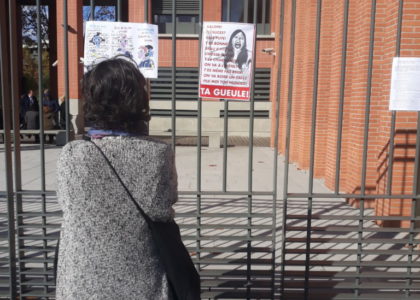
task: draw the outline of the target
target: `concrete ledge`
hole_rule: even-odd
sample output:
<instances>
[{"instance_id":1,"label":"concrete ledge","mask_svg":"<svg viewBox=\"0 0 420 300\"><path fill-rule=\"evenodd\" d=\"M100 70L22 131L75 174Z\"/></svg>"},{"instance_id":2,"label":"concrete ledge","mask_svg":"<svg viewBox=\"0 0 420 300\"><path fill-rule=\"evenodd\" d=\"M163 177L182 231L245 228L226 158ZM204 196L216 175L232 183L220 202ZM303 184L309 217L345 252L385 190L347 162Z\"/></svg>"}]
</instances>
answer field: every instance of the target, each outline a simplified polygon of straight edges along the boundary
<instances>
[{"instance_id":1,"label":"concrete ledge","mask_svg":"<svg viewBox=\"0 0 420 300\"><path fill-rule=\"evenodd\" d=\"M66 144L66 130L54 129L56 130L44 130L43 133L44 137L47 135L51 135L55 136L56 145L58 146L62 146ZM19 130L19 134L22 135L40 135L41 131L38 129L21 129L23 130ZM0 130L0 134L3 144L4 142L4 130ZM71 139L72 139L74 135L74 131L70 131L70 135ZM11 130L10 132L13 136L14 132L15 131Z\"/></svg>"},{"instance_id":2,"label":"concrete ledge","mask_svg":"<svg viewBox=\"0 0 420 300\"><path fill-rule=\"evenodd\" d=\"M220 145L221 133L217 131L206 131L202 132L202 137L208 137L209 139L209 148L220 148ZM173 132L169 131L166 131L150 130L149 133L150 136L171 136ZM181 131L176 131L176 135L177 137L182 136L197 136L197 132L195 131L187 131L183 130Z\"/></svg>"}]
</instances>

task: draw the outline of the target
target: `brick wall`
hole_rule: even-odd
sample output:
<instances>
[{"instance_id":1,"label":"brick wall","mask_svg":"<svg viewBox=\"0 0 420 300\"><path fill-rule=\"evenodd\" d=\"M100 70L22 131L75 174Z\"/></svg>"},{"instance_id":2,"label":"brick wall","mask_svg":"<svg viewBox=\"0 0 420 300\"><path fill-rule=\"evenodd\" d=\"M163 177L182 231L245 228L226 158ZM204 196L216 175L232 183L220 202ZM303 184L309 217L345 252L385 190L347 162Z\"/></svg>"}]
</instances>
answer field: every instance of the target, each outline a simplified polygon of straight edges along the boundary
<instances>
[{"instance_id":1,"label":"brick wall","mask_svg":"<svg viewBox=\"0 0 420 300\"><path fill-rule=\"evenodd\" d=\"M342 83L341 65L342 61L343 39L344 1L323 0L320 48L316 128L315 159L315 177L324 178L326 184L330 189L348 193L360 193L363 188L367 194L383 194L388 192L389 164L391 113L388 109L392 58L396 55L396 35L399 0L378 0L376 8L374 49L368 138L366 168L366 180L363 187L362 178L366 101L368 97L368 69L371 1L359 0L349 1L349 15L346 57L345 79ZM316 0L296 0L296 34L291 118L292 116L290 159L304 170L309 167L310 141L315 45ZM412 192L415 150L415 138L417 122L416 113L410 112L396 112L395 153L393 163L392 194L407 194ZM401 44L401 56L420 56L420 1L406 0L404 4ZM286 129L290 52L291 0L285 0L285 27L282 59L280 136L285 137ZM411 215L411 200L391 200L377 199L366 202L368 207L374 208L377 215ZM343 120L339 175L336 169L339 106L343 88ZM407 226L409 222L387 223L377 222L383 225L392 226ZM285 138L279 140L280 153L285 153ZM279 58L277 56L274 69L278 67ZM357 200L349 201L356 206ZM274 92L271 100L275 100ZM340 181L336 182L338 174Z\"/></svg>"},{"instance_id":2,"label":"brick wall","mask_svg":"<svg viewBox=\"0 0 420 300\"><path fill-rule=\"evenodd\" d=\"M68 22L71 28L69 32L69 52L70 70L69 75L72 82L79 82L82 77L83 70L80 64L73 63L79 60L79 57L83 57L83 35L81 33L83 29L82 12L82 0L68 1ZM191 38L181 37L177 39L177 50L176 63L177 67L198 67L198 60L199 56L198 49L198 37ZM273 64L273 57L262 53L261 49L274 47L274 39L266 38L257 40L257 68L270 68ZM159 66L166 67L172 66L172 44L171 37L161 37L159 39ZM220 21L222 13L222 1L203 1L203 21ZM144 4L145 0L129 0L127 5L128 7L128 22L144 22ZM62 38L63 34L62 27L63 13L62 2L57 1L57 53L59 62L64 60ZM58 85L59 95L64 94L64 65L59 63L58 68ZM70 98L78 99L80 96L80 91L77 84L72 84L70 88ZM151 12L152 2L149 0L149 16L151 19ZM272 13L271 19L275 20L275 14Z\"/></svg>"},{"instance_id":3,"label":"brick wall","mask_svg":"<svg viewBox=\"0 0 420 300\"><path fill-rule=\"evenodd\" d=\"M69 28L68 35L68 48L69 70L70 85L69 96L70 99L80 99L81 93L80 87L78 83L83 75L83 67L79 62L79 58L83 56L83 31L82 0L76 0L74 1L68 1L67 14ZM60 96L64 95L65 86L64 85L64 63L63 28L63 5L62 1L57 1L57 42L57 54L58 62L57 66L58 86L58 95Z\"/></svg>"}]
</instances>

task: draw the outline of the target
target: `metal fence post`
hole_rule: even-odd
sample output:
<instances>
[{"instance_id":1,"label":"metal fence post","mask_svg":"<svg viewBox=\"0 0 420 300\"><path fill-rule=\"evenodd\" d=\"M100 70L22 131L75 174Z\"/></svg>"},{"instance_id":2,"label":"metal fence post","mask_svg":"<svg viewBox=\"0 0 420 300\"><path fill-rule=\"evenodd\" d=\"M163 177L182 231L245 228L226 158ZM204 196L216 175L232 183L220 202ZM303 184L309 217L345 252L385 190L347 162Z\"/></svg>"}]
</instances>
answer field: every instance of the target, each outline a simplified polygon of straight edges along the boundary
<instances>
[{"instance_id":1,"label":"metal fence post","mask_svg":"<svg viewBox=\"0 0 420 300\"><path fill-rule=\"evenodd\" d=\"M10 117L12 113L11 93L10 66L9 64L10 58L7 47L8 43L7 36L7 15L6 2L2 2L0 8L0 51L1 93L3 116L4 140L5 155L6 183L6 190L7 212L5 215L7 219L7 233L8 263L9 277L7 282L9 290L8 294L11 299L15 299L17 295L16 264L15 241L15 223L14 216L15 212L14 205L13 178L12 157L12 149L11 145L12 141L11 134L11 121Z\"/></svg>"}]
</instances>

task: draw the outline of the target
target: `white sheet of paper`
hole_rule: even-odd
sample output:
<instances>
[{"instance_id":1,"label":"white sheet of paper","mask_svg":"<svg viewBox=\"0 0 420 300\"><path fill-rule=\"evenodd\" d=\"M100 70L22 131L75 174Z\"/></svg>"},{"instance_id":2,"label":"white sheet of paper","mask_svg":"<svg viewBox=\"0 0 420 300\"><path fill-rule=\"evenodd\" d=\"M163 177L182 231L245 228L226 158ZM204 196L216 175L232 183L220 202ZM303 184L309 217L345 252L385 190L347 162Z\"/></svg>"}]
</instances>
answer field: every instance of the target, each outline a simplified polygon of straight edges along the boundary
<instances>
[{"instance_id":1,"label":"white sheet of paper","mask_svg":"<svg viewBox=\"0 0 420 300\"><path fill-rule=\"evenodd\" d=\"M391 110L420 111L420 58L414 57L394 57L392 68L391 87L389 109Z\"/></svg>"},{"instance_id":2,"label":"white sheet of paper","mask_svg":"<svg viewBox=\"0 0 420 300\"><path fill-rule=\"evenodd\" d=\"M146 78L157 78L158 68L158 26L144 23L113 22L93 21L86 21L84 57L84 65L87 67L100 61L118 55L123 55L129 57L134 60L139 69Z\"/></svg>"}]
</instances>

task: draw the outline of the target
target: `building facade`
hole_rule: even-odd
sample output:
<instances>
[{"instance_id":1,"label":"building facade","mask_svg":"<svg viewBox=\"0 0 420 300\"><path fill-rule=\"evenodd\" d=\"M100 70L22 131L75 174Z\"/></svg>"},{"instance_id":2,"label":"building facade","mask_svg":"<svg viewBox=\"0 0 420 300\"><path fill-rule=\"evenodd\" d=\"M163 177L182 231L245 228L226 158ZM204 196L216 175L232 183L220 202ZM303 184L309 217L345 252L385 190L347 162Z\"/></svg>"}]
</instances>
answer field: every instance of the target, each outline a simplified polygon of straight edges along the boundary
<instances>
[{"instance_id":1,"label":"building facade","mask_svg":"<svg viewBox=\"0 0 420 300\"><path fill-rule=\"evenodd\" d=\"M121 4L122 11L121 16L122 21L135 22L147 22L157 24L159 28L159 72L158 79L150 81L151 106L153 119L150 125L151 134L164 135L171 131L172 65L172 1L168 0L146 2L142 0L127 0ZM176 65L176 120L177 135L196 135L199 62L199 2L180 0L177 4ZM263 53L261 49L274 48L275 36L274 22L270 22L275 18L275 7L276 1L264 0L257 3L257 30L255 102L256 117L255 122L255 134L259 136L270 137L270 129L271 108L270 99L270 86L271 68L274 63L274 56ZM78 63L83 55L83 22L83 7L89 5L90 1L68 1L68 24L73 30L69 30L69 55L70 65L69 74L72 83L80 82L83 75L82 65ZM254 1L224 1L203 1L203 21L224 21L253 22ZM208 136L212 146L218 147L223 128L224 103L217 101L203 101L203 136ZM229 115L231 119L229 132L233 135L248 135L249 103L237 103L230 104ZM76 84L71 84L70 91L71 112L74 116L75 126L81 130L83 128L81 115L80 86ZM63 3L59 1L57 5L57 50L58 62L63 61L64 46L62 40L63 33L62 22ZM59 63L57 68L58 80L58 95L64 94L64 65ZM117 1L94 1L95 7L110 6L117 8Z\"/></svg>"},{"instance_id":2,"label":"building facade","mask_svg":"<svg viewBox=\"0 0 420 300\"><path fill-rule=\"evenodd\" d=\"M418 190L415 173L418 116L416 112L399 111L391 113L389 105L392 63L393 57L420 57L420 2L415 0L399 1L380 0L374 1L356 0L345 1L323 0L320 12L319 41L319 59L316 63L316 51L317 9L320 1L301 1L296 1L294 57L291 58L292 1L284 1L284 38L281 67L278 58L273 69L281 68L280 109L280 136L286 136L289 92L291 101L290 160L302 169L310 168L310 154L313 104L316 100L316 115L314 165L314 176L325 179L325 185L336 193L367 195L364 200L365 207L372 208L377 216L419 216L419 210L414 207L412 199L384 199L373 195L408 195ZM409 227L410 221L376 220L380 225ZM285 139L280 139L279 145L281 154L285 152ZM349 203L358 206L360 199L348 198ZM272 90L271 99L275 99L276 90ZM292 77L291 75L291 61L294 61Z\"/></svg>"},{"instance_id":3,"label":"building facade","mask_svg":"<svg viewBox=\"0 0 420 300\"><path fill-rule=\"evenodd\" d=\"M389 112L389 104L392 58L396 56L420 57L420 3L416 0L378 0L374 1L356 0L256 0L203 0L203 21L253 22L255 11L257 30L255 77L255 136L271 137L271 145L275 143L275 130L279 129L279 152L285 155L288 148L289 160L302 169L311 169L311 151L313 139L313 171L315 177L325 179L326 186L336 193L359 194L356 198L348 197L348 202L357 207L363 197L365 206L373 209L377 216L411 216L416 209L409 197L392 199L374 195L408 195L417 190L419 185L415 177L416 143L418 118L416 112ZM153 119L150 125L151 134L169 135L171 131L172 97L172 65L176 63L176 121L177 135L193 136L197 134L197 120L199 60L199 1L177 0L176 60L172 62L172 0L102 0L93 1L95 7L112 6L116 9L120 2L121 21L153 23L159 25L159 78L150 82L151 107ZM91 1L76 0L68 2L68 43L70 90L70 110L74 127L80 131L84 128L82 112L80 81L84 75L80 59L83 55L83 31L84 7L91 5ZM251 103L230 102L228 110L224 110L224 101L203 101L203 136L208 136L212 146L218 147L223 133L223 115L229 114L229 134L247 136ZM64 93L64 74L63 1L43 1L51 7L51 22L55 22L56 31L49 33L57 43L51 43L52 57L58 61L51 74L55 74L57 98ZM409 226L410 222L378 220L378 224L389 226ZM22 5L34 2L21 0ZM276 117L279 102L279 123ZM316 108L316 119L311 115Z\"/></svg>"}]
</instances>

